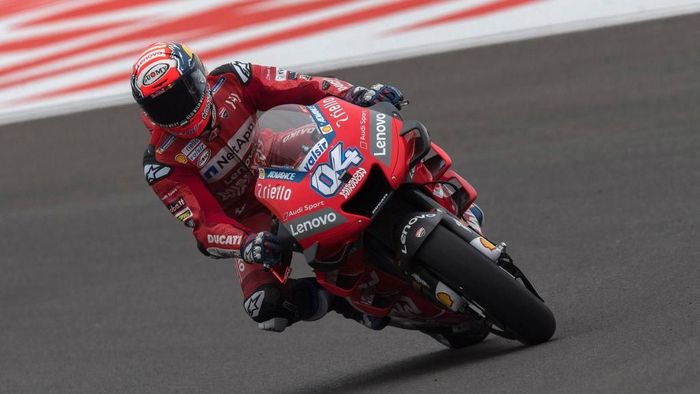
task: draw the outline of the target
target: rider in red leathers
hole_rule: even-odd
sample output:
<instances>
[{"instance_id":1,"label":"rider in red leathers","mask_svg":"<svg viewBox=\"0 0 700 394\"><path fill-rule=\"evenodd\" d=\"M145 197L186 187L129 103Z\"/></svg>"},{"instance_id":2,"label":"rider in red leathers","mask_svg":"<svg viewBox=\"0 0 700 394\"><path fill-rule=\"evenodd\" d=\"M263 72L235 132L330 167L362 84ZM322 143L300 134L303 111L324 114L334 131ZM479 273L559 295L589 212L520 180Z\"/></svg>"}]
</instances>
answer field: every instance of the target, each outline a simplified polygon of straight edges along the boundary
<instances>
[{"instance_id":1,"label":"rider in red leathers","mask_svg":"<svg viewBox=\"0 0 700 394\"><path fill-rule=\"evenodd\" d=\"M377 321L352 311L343 301L331 297L310 278L291 280L281 286L272 273L264 271L261 263L276 263L280 257L280 249L276 237L268 231L271 223L269 212L253 197L257 166L263 165L268 156L283 153L285 142L280 135L256 135L254 128L258 112L283 104L310 105L327 96L334 96L362 106L369 106L383 100L397 105L403 101L402 93L393 86L377 84L369 88L357 87L336 78L310 76L274 67L261 66L237 61L219 66L208 74L197 56L185 45L171 42L153 44L139 56L133 67L131 82L133 96L143 111L142 118L151 135L143 160L145 175L148 183L173 215L193 230L200 252L215 258L235 258L243 292L245 309L263 330L281 331L298 320L316 320L330 310L335 310L377 329L386 325L388 318ZM305 134L303 130L292 130L285 139Z\"/></svg>"}]
</instances>

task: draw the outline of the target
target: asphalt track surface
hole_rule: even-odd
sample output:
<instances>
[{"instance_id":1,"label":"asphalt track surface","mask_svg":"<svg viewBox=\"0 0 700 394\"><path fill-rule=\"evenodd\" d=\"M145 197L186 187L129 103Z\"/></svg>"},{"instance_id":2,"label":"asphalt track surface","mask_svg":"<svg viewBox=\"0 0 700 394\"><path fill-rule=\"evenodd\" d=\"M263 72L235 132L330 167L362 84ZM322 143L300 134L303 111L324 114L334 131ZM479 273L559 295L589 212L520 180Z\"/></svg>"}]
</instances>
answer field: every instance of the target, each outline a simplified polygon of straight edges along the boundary
<instances>
[{"instance_id":1,"label":"asphalt track surface","mask_svg":"<svg viewBox=\"0 0 700 394\"><path fill-rule=\"evenodd\" d=\"M377 333L334 315L319 322L298 324L280 335L258 331L242 309L240 291L231 265L200 257L188 232L168 214L144 182L140 162L146 139L134 105L0 127L0 180L0 392L398 392L700 392L700 247L700 129L700 14L684 17L469 50L334 72L338 76L357 83L389 81L402 87L413 102L404 115L425 121L435 139L452 152L456 167L478 188L490 238L508 241L517 262L530 277L557 317L559 327L552 342L529 348L493 336L477 347L452 352L419 333L390 328Z\"/></svg>"}]
</instances>

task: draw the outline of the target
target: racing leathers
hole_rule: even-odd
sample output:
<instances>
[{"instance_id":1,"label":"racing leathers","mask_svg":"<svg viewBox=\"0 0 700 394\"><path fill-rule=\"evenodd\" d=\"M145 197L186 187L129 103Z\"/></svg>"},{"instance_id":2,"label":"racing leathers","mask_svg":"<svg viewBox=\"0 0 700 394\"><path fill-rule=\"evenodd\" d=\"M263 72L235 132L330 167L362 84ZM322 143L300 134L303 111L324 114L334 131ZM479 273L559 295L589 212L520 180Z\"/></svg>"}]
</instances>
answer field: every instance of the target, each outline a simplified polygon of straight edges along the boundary
<instances>
[{"instance_id":1,"label":"racing leathers","mask_svg":"<svg viewBox=\"0 0 700 394\"><path fill-rule=\"evenodd\" d=\"M279 285L274 276L257 264L248 264L239 258L241 245L247 235L271 229L269 212L253 197L257 166L263 166L268 156L285 147L280 143L273 145L275 136L260 135L254 128L258 112L283 104L310 105L327 96L349 97L354 86L337 78L314 77L277 68L238 62L234 62L217 67L206 77L211 93L213 123L210 131L195 139L183 139L172 136L143 116L143 120L151 135L143 160L146 180L170 212L192 230L201 252L215 258L236 258L235 265L241 282L245 309L262 328L280 331L287 325L299 320L313 320L320 308L318 304L329 303L313 280L292 280L284 286Z\"/></svg>"}]
</instances>

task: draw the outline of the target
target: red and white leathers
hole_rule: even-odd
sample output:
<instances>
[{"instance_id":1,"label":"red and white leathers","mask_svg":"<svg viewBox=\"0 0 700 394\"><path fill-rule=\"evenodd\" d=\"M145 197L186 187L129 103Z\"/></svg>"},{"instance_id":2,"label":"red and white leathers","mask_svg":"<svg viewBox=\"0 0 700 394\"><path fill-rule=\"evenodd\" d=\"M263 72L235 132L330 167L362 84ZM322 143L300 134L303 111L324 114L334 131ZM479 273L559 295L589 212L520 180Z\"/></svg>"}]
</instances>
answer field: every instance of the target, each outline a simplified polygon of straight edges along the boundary
<instances>
[{"instance_id":1,"label":"red and white leathers","mask_svg":"<svg viewBox=\"0 0 700 394\"><path fill-rule=\"evenodd\" d=\"M253 197L257 166L265 164L267 155L275 155L275 150L284 149L284 144L273 144L274 135L256 135L254 128L258 111L264 111L281 104L293 104L310 105L328 95L344 98L353 85L335 78L313 77L273 67L234 62L216 68L206 77L212 93L214 126L210 132L193 139L175 138L149 120L147 116L142 116L144 123L152 134L144 158L144 171L149 184L174 216L191 228L201 251L213 257L240 257L240 246L247 234L270 229L270 215ZM263 271L260 265L246 264L239 260L237 266L245 299L263 284L275 282L274 275Z\"/></svg>"}]
</instances>

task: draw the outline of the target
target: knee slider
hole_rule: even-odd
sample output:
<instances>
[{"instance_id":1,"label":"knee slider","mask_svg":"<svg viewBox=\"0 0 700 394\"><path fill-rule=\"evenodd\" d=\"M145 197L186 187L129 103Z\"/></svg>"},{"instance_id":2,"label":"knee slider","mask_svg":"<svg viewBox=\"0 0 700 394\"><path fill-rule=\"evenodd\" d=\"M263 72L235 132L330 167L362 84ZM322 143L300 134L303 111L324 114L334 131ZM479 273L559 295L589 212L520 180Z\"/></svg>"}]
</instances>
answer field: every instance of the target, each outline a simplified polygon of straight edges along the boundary
<instances>
[{"instance_id":1,"label":"knee slider","mask_svg":"<svg viewBox=\"0 0 700 394\"><path fill-rule=\"evenodd\" d=\"M267 285L259 288L244 301L244 309L254 321L261 323L277 317L288 317L280 315L279 310L282 302L280 290L276 287L271 285Z\"/></svg>"}]
</instances>

